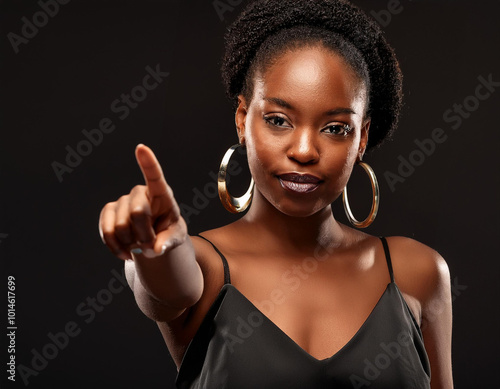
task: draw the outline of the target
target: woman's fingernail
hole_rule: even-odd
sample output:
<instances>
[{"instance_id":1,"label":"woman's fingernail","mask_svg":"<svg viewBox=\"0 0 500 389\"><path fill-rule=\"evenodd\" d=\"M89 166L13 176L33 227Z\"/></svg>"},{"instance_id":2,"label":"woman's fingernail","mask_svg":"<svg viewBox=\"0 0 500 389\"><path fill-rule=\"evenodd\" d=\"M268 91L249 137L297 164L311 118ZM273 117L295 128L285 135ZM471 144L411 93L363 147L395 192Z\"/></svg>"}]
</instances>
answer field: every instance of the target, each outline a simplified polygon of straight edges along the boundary
<instances>
[{"instance_id":1,"label":"woman's fingernail","mask_svg":"<svg viewBox=\"0 0 500 389\"><path fill-rule=\"evenodd\" d=\"M155 249L147 248L144 251L144 255L149 258L153 258L157 256L156 252L153 250Z\"/></svg>"},{"instance_id":2,"label":"woman's fingernail","mask_svg":"<svg viewBox=\"0 0 500 389\"><path fill-rule=\"evenodd\" d=\"M143 253L142 249L138 248L133 248L135 249L131 249L130 251L135 254L141 254Z\"/></svg>"},{"instance_id":3,"label":"woman's fingernail","mask_svg":"<svg viewBox=\"0 0 500 389\"><path fill-rule=\"evenodd\" d=\"M160 254L161 255L162 255L166 252L167 248L167 244L163 244L165 245L162 245L162 250Z\"/></svg>"}]
</instances>

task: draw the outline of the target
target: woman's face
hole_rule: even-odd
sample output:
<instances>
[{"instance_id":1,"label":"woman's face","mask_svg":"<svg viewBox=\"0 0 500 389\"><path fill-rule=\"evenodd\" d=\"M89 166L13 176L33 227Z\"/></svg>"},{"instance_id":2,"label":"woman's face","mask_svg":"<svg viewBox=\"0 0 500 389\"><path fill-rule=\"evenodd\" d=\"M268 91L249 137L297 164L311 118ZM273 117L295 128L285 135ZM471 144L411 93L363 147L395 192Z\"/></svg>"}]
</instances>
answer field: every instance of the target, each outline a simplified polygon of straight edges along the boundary
<instances>
[{"instance_id":1,"label":"woman's face","mask_svg":"<svg viewBox=\"0 0 500 389\"><path fill-rule=\"evenodd\" d=\"M282 212L291 216L309 216L328 206L341 194L349 179L354 163L363 156L368 137L369 121L364 121L367 93L364 85L340 56L320 45L286 52L266 70L255 75L253 97L249 105L241 94L236 119L240 140L246 144L249 167L257 189L269 203Z\"/></svg>"}]
</instances>

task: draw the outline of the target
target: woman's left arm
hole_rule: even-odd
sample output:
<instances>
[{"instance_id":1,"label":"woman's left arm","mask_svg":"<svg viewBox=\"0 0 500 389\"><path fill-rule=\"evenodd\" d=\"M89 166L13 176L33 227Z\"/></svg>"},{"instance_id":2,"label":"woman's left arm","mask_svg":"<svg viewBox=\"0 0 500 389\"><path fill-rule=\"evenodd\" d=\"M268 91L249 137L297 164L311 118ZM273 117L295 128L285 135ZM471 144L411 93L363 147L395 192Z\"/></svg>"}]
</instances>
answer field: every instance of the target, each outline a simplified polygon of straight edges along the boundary
<instances>
[{"instance_id":1,"label":"woman's left arm","mask_svg":"<svg viewBox=\"0 0 500 389\"><path fill-rule=\"evenodd\" d=\"M451 354L452 315L452 304L450 274L447 264L440 254L431 248L413 239L404 237L391 237L388 241L393 258L394 272L398 286L412 301L415 317L420 319L420 327L422 331L425 346L429 359L431 370L431 389L453 389Z\"/></svg>"},{"instance_id":2,"label":"woman's left arm","mask_svg":"<svg viewBox=\"0 0 500 389\"><path fill-rule=\"evenodd\" d=\"M431 257L428 261L430 268L427 276L426 289L427 289L422 302L421 300L422 316L421 328L424 340L425 347L428 355L431 367L431 389L449 389L453 388L452 366L451 357L452 319L452 303L450 277L450 273L447 265L444 259L435 250L430 250Z\"/></svg>"}]
</instances>

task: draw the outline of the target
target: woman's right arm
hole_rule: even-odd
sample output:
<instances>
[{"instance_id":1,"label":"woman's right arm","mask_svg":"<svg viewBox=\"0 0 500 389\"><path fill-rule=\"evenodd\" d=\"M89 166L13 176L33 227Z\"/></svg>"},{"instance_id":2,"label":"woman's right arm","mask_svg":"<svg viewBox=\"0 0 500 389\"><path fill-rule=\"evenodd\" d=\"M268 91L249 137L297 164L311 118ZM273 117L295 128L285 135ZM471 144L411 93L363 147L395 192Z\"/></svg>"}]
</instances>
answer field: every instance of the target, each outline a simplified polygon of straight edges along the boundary
<instances>
[{"instance_id":1,"label":"woman's right arm","mask_svg":"<svg viewBox=\"0 0 500 389\"><path fill-rule=\"evenodd\" d=\"M136 185L129 194L120 197L117 201L106 204L102 209L99 222L99 230L103 241L116 256L125 261L126 276L140 309L153 320L168 322L178 317L189 307L193 305L200 299L204 287L203 274L196 260L194 248L187 233L187 227L171 189L164 178L162 170L152 150L141 144L136 147L136 157L147 185Z\"/></svg>"}]
</instances>

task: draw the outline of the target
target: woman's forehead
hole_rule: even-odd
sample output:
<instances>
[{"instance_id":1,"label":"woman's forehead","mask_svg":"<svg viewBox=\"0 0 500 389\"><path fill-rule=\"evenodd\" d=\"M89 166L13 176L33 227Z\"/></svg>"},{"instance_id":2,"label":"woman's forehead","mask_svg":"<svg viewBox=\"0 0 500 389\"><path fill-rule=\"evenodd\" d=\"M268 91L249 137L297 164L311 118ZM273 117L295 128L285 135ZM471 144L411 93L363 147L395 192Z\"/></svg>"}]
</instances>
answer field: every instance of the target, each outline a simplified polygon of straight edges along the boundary
<instances>
[{"instance_id":1,"label":"woman's forehead","mask_svg":"<svg viewBox=\"0 0 500 389\"><path fill-rule=\"evenodd\" d=\"M340 106L347 108L364 102L366 95L366 90L363 83L342 57L330 50L319 47L309 47L286 52L277 59L273 64L263 71L257 72L254 82L254 93L257 100L268 101L276 98L286 102L293 106L298 107L312 103L319 107L324 104Z\"/></svg>"}]
</instances>

